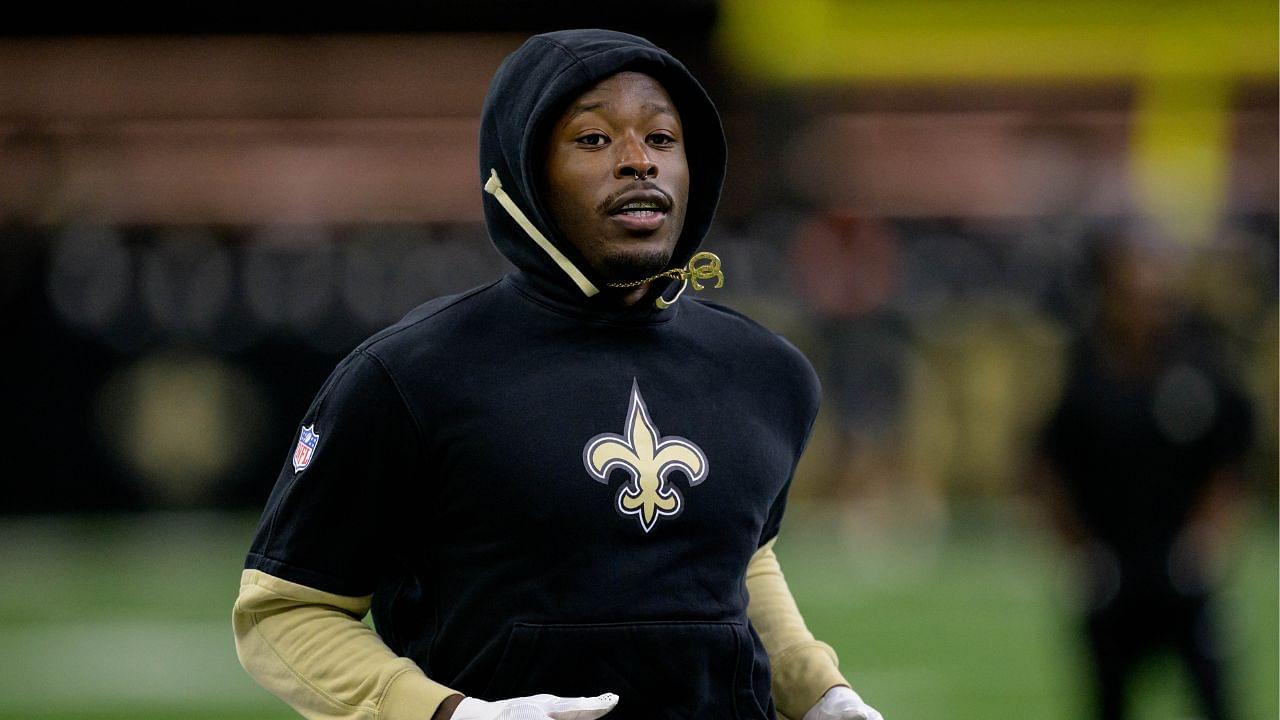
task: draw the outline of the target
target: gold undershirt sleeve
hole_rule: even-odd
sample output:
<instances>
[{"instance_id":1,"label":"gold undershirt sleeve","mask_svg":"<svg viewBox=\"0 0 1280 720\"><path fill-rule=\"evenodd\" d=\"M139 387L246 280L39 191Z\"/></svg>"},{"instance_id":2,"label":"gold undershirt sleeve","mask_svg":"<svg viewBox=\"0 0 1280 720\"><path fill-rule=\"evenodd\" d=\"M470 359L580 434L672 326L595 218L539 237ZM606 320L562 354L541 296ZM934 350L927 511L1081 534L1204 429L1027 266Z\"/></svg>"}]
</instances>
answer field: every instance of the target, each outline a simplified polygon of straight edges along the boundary
<instances>
[{"instance_id":1,"label":"gold undershirt sleeve","mask_svg":"<svg viewBox=\"0 0 1280 720\"><path fill-rule=\"evenodd\" d=\"M748 565L746 580L749 595L748 616L764 644L772 670L772 690L779 715L798 720L832 687L849 685L838 669L838 658L832 647L815 639L806 626L784 577L773 549L774 539L756 550Z\"/></svg>"},{"instance_id":2,"label":"gold undershirt sleeve","mask_svg":"<svg viewBox=\"0 0 1280 720\"><path fill-rule=\"evenodd\" d=\"M394 655L374 630L360 621L370 608L371 596L353 597L331 594L275 577L258 570L244 570L233 614L236 648L242 665L260 684L310 720L429 720L441 702L455 691L429 679L412 660Z\"/></svg>"}]
</instances>

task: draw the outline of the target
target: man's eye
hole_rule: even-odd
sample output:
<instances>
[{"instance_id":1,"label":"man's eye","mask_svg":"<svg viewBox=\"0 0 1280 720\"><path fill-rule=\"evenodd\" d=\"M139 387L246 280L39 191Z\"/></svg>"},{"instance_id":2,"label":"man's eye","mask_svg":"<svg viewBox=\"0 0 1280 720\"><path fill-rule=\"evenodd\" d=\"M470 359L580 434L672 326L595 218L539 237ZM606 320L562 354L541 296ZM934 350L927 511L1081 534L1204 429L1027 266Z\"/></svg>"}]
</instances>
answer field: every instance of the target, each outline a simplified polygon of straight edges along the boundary
<instances>
[{"instance_id":1,"label":"man's eye","mask_svg":"<svg viewBox=\"0 0 1280 720\"><path fill-rule=\"evenodd\" d=\"M657 133L653 133L648 136L648 141L652 144L661 146L674 144L676 141L674 137L664 132Z\"/></svg>"},{"instance_id":2,"label":"man's eye","mask_svg":"<svg viewBox=\"0 0 1280 720\"><path fill-rule=\"evenodd\" d=\"M609 140L608 137L601 133L588 133L577 138L576 142L583 145L592 146L601 146L607 144Z\"/></svg>"}]
</instances>

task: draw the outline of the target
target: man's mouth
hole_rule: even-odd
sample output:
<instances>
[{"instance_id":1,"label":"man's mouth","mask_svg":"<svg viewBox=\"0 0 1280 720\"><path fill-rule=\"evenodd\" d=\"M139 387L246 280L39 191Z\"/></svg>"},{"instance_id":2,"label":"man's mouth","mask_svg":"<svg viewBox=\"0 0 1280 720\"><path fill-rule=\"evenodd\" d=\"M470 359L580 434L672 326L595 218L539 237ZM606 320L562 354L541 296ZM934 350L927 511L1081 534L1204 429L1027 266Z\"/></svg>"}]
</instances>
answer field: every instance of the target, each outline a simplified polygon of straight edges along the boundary
<instances>
[{"instance_id":1,"label":"man's mouth","mask_svg":"<svg viewBox=\"0 0 1280 720\"><path fill-rule=\"evenodd\" d=\"M612 219L628 230L639 231L652 231L658 229L664 221L671 205L665 194L655 188L653 189L638 189L624 193L613 202L609 208L608 213Z\"/></svg>"},{"instance_id":2,"label":"man's mouth","mask_svg":"<svg viewBox=\"0 0 1280 720\"><path fill-rule=\"evenodd\" d=\"M615 214L643 215L658 212L666 213L664 209L659 203L651 201L634 201L626 204L617 210Z\"/></svg>"}]
</instances>

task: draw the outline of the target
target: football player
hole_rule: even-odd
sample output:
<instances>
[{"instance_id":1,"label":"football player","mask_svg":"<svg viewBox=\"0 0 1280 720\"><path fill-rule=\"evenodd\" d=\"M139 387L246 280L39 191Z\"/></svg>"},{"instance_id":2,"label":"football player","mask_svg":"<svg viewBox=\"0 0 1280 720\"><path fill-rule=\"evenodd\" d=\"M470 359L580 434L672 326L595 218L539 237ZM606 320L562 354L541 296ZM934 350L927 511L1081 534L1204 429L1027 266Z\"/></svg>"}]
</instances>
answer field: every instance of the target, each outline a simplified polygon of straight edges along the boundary
<instances>
[{"instance_id":1,"label":"football player","mask_svg":"<svg viewBox=\"0 0 1280 720\"><path fill-rule=\"evenodd\" d=\"M731 309L681 293L724 283L719 258L699 247L712 221L725 171L725 141L716 109L683 64L644 39L616 32L585 30L536 35L505 60L491 83L481 123L480 172L487 231L516 271L488 285L427 303L357 347L334 371L307 412L291 459L282 470L250 549L233 618L241 663L259 682L308 717L441 720L641 718L880 720L841 676L834 651L807 631L772 551L790 483L818 410L819 386L809 362L785 340ZM377 632L358 620L371 608Z\"/></svg>"}]
</instances>

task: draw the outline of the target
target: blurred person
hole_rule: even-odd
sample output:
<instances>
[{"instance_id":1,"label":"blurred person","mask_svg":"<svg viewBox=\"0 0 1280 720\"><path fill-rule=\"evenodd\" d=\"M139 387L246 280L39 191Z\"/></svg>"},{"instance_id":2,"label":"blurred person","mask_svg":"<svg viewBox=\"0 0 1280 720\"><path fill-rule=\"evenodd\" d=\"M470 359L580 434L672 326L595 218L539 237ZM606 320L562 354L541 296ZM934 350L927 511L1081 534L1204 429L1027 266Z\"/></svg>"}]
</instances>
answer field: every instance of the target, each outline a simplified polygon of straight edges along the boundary
<instances>
[{"instance_id":1,"label":"blurred person","mask_svg":"<svg viewBox=\"0 0 1280 720\"><path fill-rule=\"evenodd\" d=\"M861 543L867 534L880 534L896 526L906 526L912 533L935 526L942 500L931 485L904 472L903 416L910 353L904 323L889 307L901 284L900 236L890 221L842 208L826 208L799 226L790 243L787 258L797 293L805 300L815 320L825 396L833 410L839 441L827 490L842 502L843 526L853 543Z\"/></svg>"},{"instance_id":2,"label":"blurred person","mask_svg":"<svg viewBox=\"0 0 1280 720\"><path fill-rule=\"evenodd\" d=\"M808 633L773 553L791 479L817 413L819 389L812 367L792 345L732 310L702 300L679 300L686 285L723 280L717 257L697 250L712 221L724 175L725 141L715 107L683 65L647 40L593 29L536 35L506 60L492 81L482 118L480 153L486 223L493 242L517 270L492 284L426 303L355 349L326 381L305 417L291 458L281 471L249 553L233 617L238 655L254 678L310 718L506 719L685 718L880 720L840 675L834 651ZM371 607L377 632L359 622Z\"/></svg>"},{"instance_id":3,"label":"blurred person","mask_svg":"<svg viewBox=\"0 0 1280 720\"><path fill-rule=\"evenodd\" d=\"M888 222L839 210L829 210L800 227L791 245L788 260L794 270L797 289L817 317L819 333L824 345L828 394L833 400L844 432L851 443L869 450L894 444L893 431L897 424L904 381L901 333L885 309L898 285L898 237Z\"/></svg>"},{"instance_id":4,"label":"blurred person","mask_svg":"<svg viewBox=\"0 0 1280 720\"><path fill-rule=\"evenodd\" d=\"M1083 563L1088 604L1083 624L1094 666L1098 714L1105 720L1125 718L1128 688L1141 662L1158 649L1171 648L1183 662L1202 708L1211 720L1230 719L1219 658L1219 638L1209 607L1214 567L1230 525L1232 499L1237 495L1239 464L1251 439L1251 410L1246 399L1226 378L1202 342L1197 343L1175 293L1177 266L1170 249L1132 229L1117 228L1101 233L1093 249L1097 293L1096 320L1073 352L1063 395L1041 438L1041 478L1059 530L1078 550Z\"/></svg>"}]
</instances>

